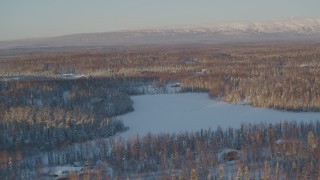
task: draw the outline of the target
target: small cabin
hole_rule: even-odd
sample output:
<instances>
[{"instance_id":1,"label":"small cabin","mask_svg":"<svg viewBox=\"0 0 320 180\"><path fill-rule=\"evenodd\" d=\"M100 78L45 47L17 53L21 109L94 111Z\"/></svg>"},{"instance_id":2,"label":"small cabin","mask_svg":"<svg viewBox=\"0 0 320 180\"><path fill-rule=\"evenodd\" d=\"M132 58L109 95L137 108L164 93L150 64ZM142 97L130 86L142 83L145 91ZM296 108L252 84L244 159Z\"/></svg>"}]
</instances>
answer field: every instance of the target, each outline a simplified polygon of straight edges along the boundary
<instances>
[{"instance_id":1,"label":"small cabin","mask_svg":"<svg viewBox=\"0 0 320 180\"><path fill-rule=\"evenodd\" d=\"M240 152L238 150L234 149L224 149L220 154L220 158L218 159L225 161L232 161L239 160L240 158Z\"/></svg>"},{"instance_id":2,"label":"small cabin","mask_svg":"<svg viewBox=\"0 0 320 180\"><path fill-rule=\"evenodd\" d=\"M64 166L56 166L58 167L44 168L43 171L43 175L55 178L56 179L66 179L73 173L79 175L83 174L83 169L82 167Z\"/></svg>"},{"instance_id":3,"label":"small cabin","mask_svg":"<svg viewBox=\"0 0 320 180\"><path fill-rule=\"evenodd\" d=\"M179 83L175 83L170 86L172 87L180 87L182 85Z\"/></svg>"}]
</instances>

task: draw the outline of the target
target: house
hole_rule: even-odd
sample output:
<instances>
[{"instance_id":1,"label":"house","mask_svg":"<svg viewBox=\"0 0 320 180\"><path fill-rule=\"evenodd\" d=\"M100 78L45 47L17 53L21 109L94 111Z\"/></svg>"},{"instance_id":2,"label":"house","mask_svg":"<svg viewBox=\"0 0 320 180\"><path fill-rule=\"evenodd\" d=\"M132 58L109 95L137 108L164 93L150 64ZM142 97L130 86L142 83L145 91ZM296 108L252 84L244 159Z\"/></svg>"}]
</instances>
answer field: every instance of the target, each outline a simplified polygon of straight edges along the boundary
<instances>
[{"instance_id":1,"label":"house","mask_svg":"<svg viewBox=\"0 0 320 180\"><path fill-rule=\"evenodd\" d=\"M227 161L231 161L238 160L240 158L239 154L240 153L236 150L231 149L229 150L225 152L224 151L223 158L226 162Z\"/></svg>"},{"instance_id":2,"label":"house","mask_svg":"<svg viewBox=\"0 0 320 180\"><path fill-rule=\"evenodd\" d=\"M170 86L172 87L180 87L182 85L179 83L175 83Z\"/></svg>"},{"instance_id":3,"label":"house","mask_svg":"<svg viewBox=\"0 0 320 180\"><path fill-rule=\"evenodd\" d=\"M42 174L46 176L53 177L55 179L65 179L69 177L72 173L79 175L83 174L83 169L82 167L66 166L55 166L57 167L52 167L44 168Z\"/></svg>"},{"instance_id":4,"label":"house","mask_svg":"<svg viewBox=\"0 0 320 180\"><path fill-rule=\"evenodd\" d=\"M84 78L88 78L86 75L82 74L68 73L64 73L57 76L63 79L75 79Z\"/></svg>"},{"instance_id":5,"label":"house","mask_svg":"<svg viewBox=\"0 0 320 180\"><path fill-rule=\"evenodd\" d=\"M221 161L231 161L238 160L240 159L240 155L241 155L239 151L235 149L225 149L221 151L218 155L218 159Z\"/></svg>"},{"instance_id":6,"label":"house","mask_svg":"<svg viewBox=\"0 0 320 180\"><path fill-rule=\"evenodd\" d=\"M184 61L185 64L190 65L197 64L198 63L196 58L190 57L184 57L183 56L182 61Z\"/></svg>"}]
</instances>

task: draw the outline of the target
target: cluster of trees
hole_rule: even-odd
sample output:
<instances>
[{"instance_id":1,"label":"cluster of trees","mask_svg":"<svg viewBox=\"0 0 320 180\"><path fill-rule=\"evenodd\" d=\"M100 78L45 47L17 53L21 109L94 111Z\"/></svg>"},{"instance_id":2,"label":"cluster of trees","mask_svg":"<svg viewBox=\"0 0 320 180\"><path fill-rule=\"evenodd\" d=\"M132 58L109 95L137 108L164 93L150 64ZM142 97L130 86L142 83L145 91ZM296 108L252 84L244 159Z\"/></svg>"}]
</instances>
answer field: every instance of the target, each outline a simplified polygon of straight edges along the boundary
<instances>
[{"instance_id":1,"label":"cluster of trees","mask_svg":"<svg viewBox=\"0 0 320 180\"><path fill-rule=\"evenodd\" d=\"M19 153L19 157L28 157L41 152L48 151L78 142L82 142L93 139L109 137L117 133L127 130L122 122L114 118L114 116L132 111L133 109L133 103L128 94L136 93L135 89L131 89L131 84L139 83L140 81L122 79L100 78L84 78L71 80L59 79L48 79L44 80L30 79L15 81L0 81L0 103L0 148L1 154ZM7 156L3 162L8 166L9 159L16 156Z\"/></svg>"},{"instance_id":2,"label":"cluster of trees","mask_svg":"<svg viewBox=\"0 0 320 180\"><path fill-rule=\"evenodd\" d=\"M70 72L95 77L131 78L135 77L146 78L157 78L160 84L172 80L180 80L186 91L207 91L214 97L221 96L227 102L235 103L245 101L255 106L296 111L320 111L320 48L319 44L256 44L234 45L217 45L181 46L126 48L122 50L110 51L72 52L17 56L9 58L5 58L0 61L0 74L4 80L11 75L30 75L55 77L62 73Z\"/></svg>"},{"instance_id":3,"label":"cluster of trees","mask_svg":"<svg viewBox=\"0 0 320 180\"><path fill-rule=\"evenodd\" d=\"M238 129L229 128L224 130L220 128L175 134L149 134L143 137L136 136L125 140L120 138L100 140L66 147L58 152L53 151L31 158L26 158L21 161L14 161L13 158L1 161L11 162L11 166L1 164L2 177L31 178L38 175L30 172L39 172L38 176L41 176L41 167L71 164L75 162L89 162L94 169L91 173L91 177L99 177L103 179L147 178L176 179L269 179L317 179L320 175L320 155L319 144L320 121L312 123L307 123L286 122L274 124L244 124ZM224 153L231 149L238 154L231 159ZM9 175L10 167L15 173ZM8 151L6 156L2 155L1 157L10 157ZM16 158L20 156L16 154L11 156Z\"/></svg>"},{"instance_id":4,"label":"cluster of trees","mask_svg":"<svg viewBox=\"0 0 320 180\"><path fill-rule=\"evenodd\" d=\"M201 75L185 77L182 81L185 87L197 89L207 89L212 96L223 96L226 102L235 103L245 101L250 103L255 106L296 111L320 111L320 81L319 77L320 69L320 52L319 47L290 48L286 47L270 47L268 48L248 48L230 49L230 56L222 58L204 57L202 60L207 72Z\"/></svg>"},{"instance_id":5,"label":"cluster of trees","mask_svg":"<svg viewBox=\"0 0 320 180\"><path fill-rule=\"evenodd\" d=\"M191 179L193 175L199 179L216 179L223 177L222 179L234 179L238 176L242 176L238 179L245 179L244 172L247 171L247 178L257 177L263 179L280 178L280 173L283 179L301 179L305 178L314 179L318 178L320 175L319 169L320 165L319 158L320 152L318 147L320 122L308 124L292 122L285 122L276 124L244 124L239 128L235 129L231 128L224 130L218 128L217 130L203 130L199 132L194 132L175 134L154 135L150 134L144 137L133 137L127 141L117 141L109 147L111 151L106 158L108 163L113 167L120 177L132 176L136 173L142 176L146 175L151 176L156 171L161 178L181 178ZM233 163L228 162L223 153L227 149L235 149L239 154L240 158Z\"/></svg>"},{"instance_id":6,"label":"cluster of trees","mask_svg":"<svg viewBox=\"0 0 320 180\"><path fill-rule=\"evenodd\" d=\"M132 102L129 96L131 94L137 94L139 92L133 88L134 84L139 84L142 80L128 79L96 78L83 78L74 80L60 79L54 79L38 80L34 79L14 81L0 81L1 93L1 104L7 109L14 106L37 106L60 107L67 109L81 108L85 111L95 110L95 104L101 104L105 107L106 106L111 107L112 111L107 109L102 112L108 116L113 116L127 112L132 110Z\"/></svg>"},{"instance_id":7,"label":"cluster of trees","mask_svg":"<svg viewBox=\"0 0 320 180\"><path fill-rule=\"evenodd\" d=\"M12 107L7 113L6 111L0 124L0 149L11 150L20 150L25 154L33 154L39 152L39 150L47 150L61 147L74 142L82 142L87 140L91 140L95 138L108 137L113 135L118 132L124 131L127 129L122 122L113 118L96 118L91 114L84 113L79 109L71 111L60 108L36 107Z\"/></svg>"}]
</instances>

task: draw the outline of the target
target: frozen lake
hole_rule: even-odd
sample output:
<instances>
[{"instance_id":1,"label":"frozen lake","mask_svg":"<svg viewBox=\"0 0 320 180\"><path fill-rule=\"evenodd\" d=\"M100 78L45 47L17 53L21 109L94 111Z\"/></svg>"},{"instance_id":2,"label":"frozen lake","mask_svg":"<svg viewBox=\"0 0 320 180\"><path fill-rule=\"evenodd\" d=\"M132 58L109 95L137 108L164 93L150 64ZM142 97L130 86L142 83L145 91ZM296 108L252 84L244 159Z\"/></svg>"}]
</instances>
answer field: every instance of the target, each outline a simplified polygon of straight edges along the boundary
<instances>
[{"instance_id":1,"label":"frozen lake","mask_svg":"<svg viewBox=\"0 0 320 180\"><path fill-rule=\"evenodd\" d=\"M260 108L256 108L248 105L229 104L214 100L208 98L208 94L204 93L185 93L181 94L161 94L149 95L133 96L134 106L135 111L118 117L131 129L120 136L126 137L137 134L144 135L149 132L158 133L193 131L210 128L215 129L219 126L223 128L232 127L240 127L241 122L248 122L252 123L267 122L273 123L286 120L291 121L292 120L310 122L308 121L320 120L320 113L308 112L291 112Z\"/></svg>"}]
</instances>

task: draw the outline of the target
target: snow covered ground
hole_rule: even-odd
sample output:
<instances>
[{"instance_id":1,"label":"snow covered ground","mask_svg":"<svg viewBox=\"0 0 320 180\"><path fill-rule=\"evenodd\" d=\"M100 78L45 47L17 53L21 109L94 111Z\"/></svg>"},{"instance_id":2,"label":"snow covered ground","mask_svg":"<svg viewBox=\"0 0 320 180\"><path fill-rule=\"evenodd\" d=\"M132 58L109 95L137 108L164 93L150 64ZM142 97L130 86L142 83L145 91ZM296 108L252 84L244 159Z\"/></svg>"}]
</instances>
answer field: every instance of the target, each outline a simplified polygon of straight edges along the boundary
<instances>
[{"instance_id":1,"label":"snow covered ground","mask_svg":"<svg viewBox=\"0 0 320 180\"><path fill-rule=\"evenodd\" d=\"M63 74L57 75L57 77L65 79L76 79L83 78L87 78L87 76L83 74L79 74L69 73L65 73Z\"/></svg>"},{"instance_id":2,"label":"snow covered ground","mask_svg":"<svg viewBox=\"0 0 320 180\"><path fill-rule=\"evenodd\" d=\"M178 94L158 94L150 95L132 96L135 111L118 117L123 120L124 124L130 128L129 131L123 133L119 136L126 137L138 134L143 136L149 132L156 133L165 133L191 131L196 131L209 128L216 129L219 125L223 128L232 127L239 127L242 122L253 123L266 122L273 123L287 120L288 121L292 120L310 122L308 121L320 120L320 113L308 112L291 112L260 108L256 108L248 105L243 105L229 104L214 100L208 98L208 94L204 93L182 93Z\"/></svg>"}]
</instances>

